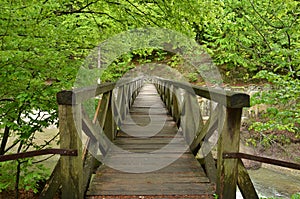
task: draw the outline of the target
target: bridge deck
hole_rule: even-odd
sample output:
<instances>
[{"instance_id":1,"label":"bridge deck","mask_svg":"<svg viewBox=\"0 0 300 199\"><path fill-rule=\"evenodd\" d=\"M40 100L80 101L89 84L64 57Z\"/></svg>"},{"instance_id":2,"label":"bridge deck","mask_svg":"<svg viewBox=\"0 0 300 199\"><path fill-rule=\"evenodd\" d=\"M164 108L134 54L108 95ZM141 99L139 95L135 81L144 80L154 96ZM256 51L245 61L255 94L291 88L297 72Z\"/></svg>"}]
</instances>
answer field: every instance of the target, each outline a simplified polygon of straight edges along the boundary
<instances>
[{"instance_id":1,"label":"bridge deck","mask_svg":"<svg viewBox=\"0 0 300 199\"><path fill-rule=\"evenodd\" d=\"M99 167L86 194L86 198L212 198L215 191L215 186L209 180L198 162L189 150L185 142L182 134L178 129L172 118L168 113L153 84L146 84L141 90L120 130L112 148L104 161L105 164Z\"/></svg>"}]
</instances>

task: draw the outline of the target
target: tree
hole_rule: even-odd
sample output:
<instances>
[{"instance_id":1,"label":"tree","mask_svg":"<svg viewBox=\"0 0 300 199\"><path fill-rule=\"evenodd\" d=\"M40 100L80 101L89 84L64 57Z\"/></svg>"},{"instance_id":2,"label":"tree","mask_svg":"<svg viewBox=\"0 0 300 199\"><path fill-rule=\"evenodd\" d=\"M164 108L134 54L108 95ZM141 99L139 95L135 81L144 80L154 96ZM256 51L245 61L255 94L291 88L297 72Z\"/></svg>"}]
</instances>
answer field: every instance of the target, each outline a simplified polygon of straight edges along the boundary
<instances>
[{"instance_id":1,"label":"tree","mask_svg":"<svg viewBox=\"0 0 300 199\"><path fill-rule=\"evenodd\" d=\"M76 70L89 50L95 46L99 37L96 33L92 34L93 30L97 32L97 26L92 20L86 21L84 16L65 15L61 16L57 11L62 8L67 8L68 4L63 2L47 1L43 2L37 1L2 1L0 8L1 12L0 23L0 36L1 42L0 59L0 128L5 130L0 134L1 140L0 155L8 153L13 147L17 147L17 152L24 152L31 148L38 149L46 147L50 143L47 141L41 145L36 144L35 137L37 133L43 133L43 129L56 122L57 116L56 93L63 89L69 89L74 81L76 74ZM21 165L28 165L28 159L17 161L16 180L16 190L18 188ZM13 144L8 146L7 141L10 136L14 139Z\"/></svg>"}]
</instances>

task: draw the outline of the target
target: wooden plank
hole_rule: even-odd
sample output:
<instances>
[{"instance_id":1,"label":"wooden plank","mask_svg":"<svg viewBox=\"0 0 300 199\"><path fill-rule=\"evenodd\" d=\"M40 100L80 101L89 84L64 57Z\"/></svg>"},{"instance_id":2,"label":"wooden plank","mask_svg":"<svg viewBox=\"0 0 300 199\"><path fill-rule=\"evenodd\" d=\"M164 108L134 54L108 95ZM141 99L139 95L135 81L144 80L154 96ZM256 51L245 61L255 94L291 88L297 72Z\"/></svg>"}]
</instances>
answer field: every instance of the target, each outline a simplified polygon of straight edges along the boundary
<instances>
[{"instance_id":1,"label":"wooden plank","mask_svg":"<svg viewBox=\"0 0 300 199\"><path fill-rule=\"evenodd\" d=\"M107 137L103 134L103 130L102 129L98 123L94 124L90 121L86 113L83 110L82 115L82 127L83 131L88 137L91 141L93 143L99 142L98 143L100 144L98 146L101 152L101 153L105 155L107 150L109 149L109 143Z\"/></svg>"},{"instance_id":2,"label":"wooden plank","mask_svg":"<svg viewBox=\"0 0 300 199\"><path fill-rule=\"evenodd\" d=\"M61 171L60 164L61 166L60 159L59 159L49 179L48 179L46 184L43 189L39 197L39 198L46 199L53 199L56 194L58 190L61 185L61 180L60 173Z\"/></svg>"},{"instance_id":3,"label":"wooden plank","mask_svg":"<svg viewBox=\"0 0 300 199\"><path fill-rule=\"evenodd\" d=\"M209 119L202 128L198 128L197 136L196 137L190 146L191 150L194 153L192 154L197 154L198 151L197 150L200 143L205 137L206 136L210 137L209 135L211 134L217 129L218 125L218 119L219 119L222 107L222 105L218 104L218 105L215 110L216 111L211 112ZM201 127L201 124L199 124L199 127Z\"/></svg>"},{"instance_id":4,"label":"wooden plank","mask_svg":"<svg viewBox=\"0 0 300 199\"><path fill-rule=\"evenodd\" d=\"M215 161L213 157L211 152L207 154L204 158L205 168L207 175L210 180L210 182L215 183L217 182L217 171Z\"/></svg>"},{"instance_id":5,"label":"wooden plank","mask_svg":"<svg viewBox=\"0 0 300 199\"><path fill-rule=\"evenodd\" d=\"M97 152L97 146L94 142L93 146L94 146L91 152L89 151L86 156L83 168L83 191L86 192L89 185L90 180L92 175L95 170L101 163L94 157L96 152Z\"/></svg>"},{"instance_id":6,"label":"wooden plank","mask_svg":"<svg viewBox=\"0 0 300 199\"><path fill-rule=\"evenodd\" d=\"M241 192L244 199L257 199L259 198L257 194L253 184L247 171L241 159L238 159L238 186Z\"/></svg>"},{"instance_id":7,"label":"wooden plank","mask_svg":"<svg viewBox=\"0 0 300 199\"><path fill-rule=\"evenodd\" d=\"M167 196L165 195L118 195L120 196L114 195L105 195L90 196L85 198L92 199L101 199L105 198L106 199L121 199L125 198L136 199L142 199L140 198L147 199L171 199L169 198L176 199L215 199L213 198L215 197L210 194L202 195L193 195L195 194L189 195L173 195L175 194Z\"/></svg>"},{"instance_id":8,"label":"wooden plank","mask_svg":"<svg viewBox=\"0 0 300 199\"><path fill-rule=\"evenodd\" d=\"M104 128L104 126L106 118L108 108L111 98L111 93L109 92L107 92L103 94L100 106L100 114L97 115L97 119L99 124L101 128Z\"/></svg>"},{"instance_id":9,"label":"wooden plank","mask_svg":"<svg viewBox=\"0 0 300 199\"><path fill-rule=\"evenodd\" d=\"M174 88L172 95L173 95L172 98L173 99L172 106L172 115L178 127L180 124L180 120L181 110L179 106L178 99L176 93L177 95L177 87L173 86L173 90Z\"/></svg>"},{"instance_id":10,"label":"wooden plank","mask_svg":"<svg viewBox=\"0 0 300 199\"><path fill-rule=\"evenodd\" d=\"M288 168L300 170L300 164L278 160L275 159L258 156L253 155L249 154L241 153L224 153L223 156L223 158L239 158L251 160L265 163L279 166L283 167L287 167Z\"/></svg>"},{"instance_id":11,"label":"wooden plank","mask_svg":"<svg viewBox=\"0 0 300 199\"><path fill-rule=\"evenodd\" d=\"M77 156L77 150L62 149L48 148L50 149L46 149L31 151L23 152L14 154L4 155L0 155L0 162L4 161L15 160L24 158L28 158L42 155L55 154L59 154L65 156Z\"/></svg>"},{"instance_id":12,"label":"wooden plank","mask_svg":"<svg viewBox=\"0 0 300 199\"><path fill-rule=\"evenodd\" d=\"M109 95L109 102L107 106L107 111L103 128L104 130L104 132L108 139L111 140L115 139L115 131L116 131L114 127L115 127L115 121L113 115L113 111L112 96L112 92L110 92Z\"/></svg>"}]
</instances>

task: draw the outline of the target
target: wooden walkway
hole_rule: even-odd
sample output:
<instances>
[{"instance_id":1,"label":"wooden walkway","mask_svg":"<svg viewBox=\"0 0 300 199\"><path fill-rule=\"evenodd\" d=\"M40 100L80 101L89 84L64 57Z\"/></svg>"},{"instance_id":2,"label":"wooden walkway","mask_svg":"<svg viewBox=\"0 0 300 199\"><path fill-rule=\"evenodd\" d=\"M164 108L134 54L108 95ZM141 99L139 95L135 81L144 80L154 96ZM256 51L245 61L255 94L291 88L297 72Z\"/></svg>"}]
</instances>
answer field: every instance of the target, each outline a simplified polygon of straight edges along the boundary
<instances>
[{"instance_id":1,"label":"wooden walkway","mask_svg":"<svg viewBox=\"0 0 300 199\"><path fill-rule=\"evenodd\" d=\"M178 129L173 119L168 113L153 84L146 84L141 90L133 105L130 110L130 114L126 118L114 142L115 147L113 147L106 157L103 165L99 167L86 194L86 198L188 198L212 198L215 191L215 185L210 182L200 165L188 148L181 133Z\"/></svg>"}]
</instances>

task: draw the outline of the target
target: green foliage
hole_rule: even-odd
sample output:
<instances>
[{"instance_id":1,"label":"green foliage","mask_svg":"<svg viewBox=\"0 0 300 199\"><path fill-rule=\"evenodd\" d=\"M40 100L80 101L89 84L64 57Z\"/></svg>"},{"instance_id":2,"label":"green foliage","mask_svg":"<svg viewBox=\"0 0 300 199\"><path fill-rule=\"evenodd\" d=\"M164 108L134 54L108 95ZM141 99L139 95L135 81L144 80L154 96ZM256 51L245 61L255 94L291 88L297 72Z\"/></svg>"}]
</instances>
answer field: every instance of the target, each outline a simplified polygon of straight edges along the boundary
<instances>
[{"instance_id":1,"label":"green foliage","mask_svg":"<svg viewBox=\"0 0 300 199\"><path fill-rule=\"evenodd\" d=\"M291 197L291 199L300 199L300 193L296 193L295 195L294 193Z\"/></svg>"},{"instance_id":2,"label":"green foliage","mask_svg":"<svg viewBox=\"0 0 300 199\"><path fill-rule=\"evenodd\" d=\"M198 73L188 73L187 76L188 81L192 83L193 83L197 82L199 75Z\"/></svg>"},{"instance_id":3,"label":"green foliage","mask_svg":"<svg viewBox=\"0 0 300 199\"><path fill-rule=\"evenodd\" d=\"M289 132L293 133L295 139L300 139L300 105L299 101L300 97L300 79L293 79L292 77L280 75L270 72L264 71L260 71L256 76L256 78L264 78L272 84L272 89L255 94L251 100L251 105L264 104L269 106L266 111L262 116L262 121L258 121L253 123L250 128L256 131L256 132L260 132L263 138L262 145L269 146L273 141L285 144L290 143L290 141L284 134L278 135L271 134L274 132Z\"/></svg>"},{"instance_id":4,"label":"green foliage","mask_svg":"<svg viewBox=\"0 0 300 199\"><path fill-rule=\"evenodd\" d=\"M215 62L220 65L225 65L227 69L233 71L237 68L246 68L252 74L263 69L276 72L283 74L290 74L295 78L299 69L299 55L298 51L299 45L299 12L300 6L299 2L292 0L282 1L278 0L264 1L247 1L249 0L235 1L228 0L218 3L214 2L219 15L207 25L202 38L202 42L209 48Z\"/></svg>"},{"instance_id":5,"label":"green foliage","mask_svg":"<svg viewBox=\"0 0 300 199\"><path fill-rule=\"evenodd\" d=\"M39 188L39 183L40 183L46 180L50 175L50 174L49 170L44 167L43 165L39 164L33 164L33 163L32 159L28 159L24 161L23 161L21 165L22 169L20 176L19 188L22 189L27 190L31 190L35 193L37 193ZM5 162L1 162L0 165L1 170L0 181L0 193L4 190L14 190L15 186L16 171L17 165L17 161L9 161Z\"/></svg>"},{"instance_id":6,"label":"green foliage","mask_svg":"<svg viewBox=\"0 0 300 199\"><path fill-rule=\"evenodd\" d=\"M72 9L76 9L76 5L70 5L68 1L7 1L1 1L0 11L1 13L0 26L0 118L0 144L1 146L0 155L12 152L24 152L31 148L40 149L48 145L48 141L41 145L36 143L35 138L38 134L44 133L43 129L56 122L57 114L56 93L61 90L71 88L75 78L77 70L88 50L95 46L96 40L100 37L97 33L97 26L92 20L86 20L88 15L71 15L65 14L61 11L67 12ZM45 170L34 165L28 160L22 164L20 176L20 187L27 189L31 188L36 191L36 182L44 178ZM16 162L1 163L1 190L4 188L12 188L13 177L16 172L9 169L15 169ZM8 143L6 137L10 137L12 142Z\"/></svg>"},{"instance_id":7,"label":"green foliage","mask_svg":"<svg viewBox=\"0 0 300 199\"><path fill-rule=\"evenodd\" d=\"M216 194L213 194L214 199L218 199L220 197Z\"/></svg>"},{"instance_id":8,"label":"green foliage","mask_svg":"<svg viewBox=\"0 0 300 199\"><path fill-rule=\"evenodd\" d=\"M104 70L101 76L101 81L104 82L114 82L118 80L120 78L127 72L131 69L132 69L136 66L132 63L133 54L129 53L122 56L122 57L115 61L109 66L108 66L106 70Z\"/></svg>"},{"instance_id":9,"label":"green foliage","mask_svg":"<svg viewBox=\"0 0 300 199\"><path fill-rule=\"evenodd\" d=\"M86 48L92 48L95 37L93 34L83 34L91 24L85 20L85 16L68 16L70 15L59 16L58 11L68 6L62 2L45 1L45 3L38 1L3 1L0 8L2 16L0 22L1 47L0 52L0 108L0 128L4 128L9 129L8 134L14 133L15 143L22 143L21 151L27 150L29 145L39 148L33 141L36 132L42 132L43 129L53 123L57 117L57 107L55 97L56 93L63 89L71 88L73 82L76 74L76 70L81 62L79 59L85 54ZM50 115L43 115L46 111ZM6 149L0 153L7 153ZM5 142L0 143L5 146ZM10 148L10 145L4 148ZM4 136L2 132L0 136Z\"/></svg>"},{"instance_id":10,"label":"green foliage","mask_svg":"<svg viewBox=\"0 0 300 199\"><path fill-rule=\"evenodd\" d=\"M171 67L176 69L178 65L183 63L183 59L179 56L177 55L175 55L171 57L171 59L167 64L171 66Z\"/></svg>"}]
</instances>

